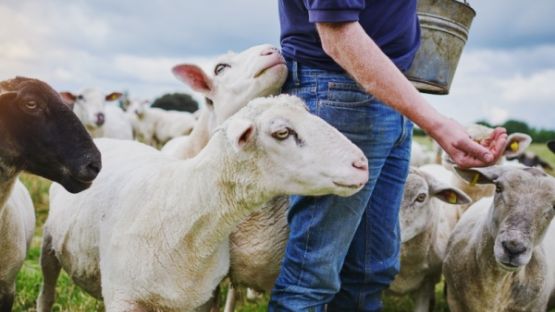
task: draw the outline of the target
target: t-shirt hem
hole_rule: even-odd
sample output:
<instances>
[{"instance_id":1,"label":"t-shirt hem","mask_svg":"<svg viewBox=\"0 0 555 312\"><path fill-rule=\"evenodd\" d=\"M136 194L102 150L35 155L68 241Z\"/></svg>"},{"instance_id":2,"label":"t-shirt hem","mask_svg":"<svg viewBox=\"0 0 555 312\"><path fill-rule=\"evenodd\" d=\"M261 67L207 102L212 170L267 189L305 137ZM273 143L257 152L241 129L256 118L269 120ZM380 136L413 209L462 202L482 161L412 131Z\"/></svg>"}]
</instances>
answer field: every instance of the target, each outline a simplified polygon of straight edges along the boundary
<instances>
[{"instance_id":1,"label":"t-shirt hem","mask_svg":"<svg viewBox=\"0 0 555 312\"><path fill-rule=\"evenodd\" d=\"M309 18L309 22L313 23L324 22L334 23L341 22L354 22L359 20L360 10L308 10Z\"/></svg>"}]
</instances>

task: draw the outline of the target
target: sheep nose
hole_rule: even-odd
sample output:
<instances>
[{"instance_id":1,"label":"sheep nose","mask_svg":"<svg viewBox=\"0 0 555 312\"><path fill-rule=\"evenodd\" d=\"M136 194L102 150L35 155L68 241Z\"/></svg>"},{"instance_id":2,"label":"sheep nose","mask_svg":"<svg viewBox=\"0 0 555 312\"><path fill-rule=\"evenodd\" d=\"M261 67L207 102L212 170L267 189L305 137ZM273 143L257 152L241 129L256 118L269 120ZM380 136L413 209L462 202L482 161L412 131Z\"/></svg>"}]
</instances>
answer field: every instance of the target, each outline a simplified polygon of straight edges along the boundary
<instances>
[{"instance_id":1,"label":"sheep nose","mask_svg":"<svg viewBox=\"0 0 555 312\"><path fill-rule=\"evenodd\" d=\"M352 164L353 167L360 170L367 171L368 171L368 162L366 158L364 157L363 157L359 159L354 161Z\"/></svg>"},{"instance_id":2,"label":"sheep nose","mask_svg":"<svg viewBox=\"0 0 555 312\"><path fill-rule=\"evenodd\" d=\"M262 56L267 56L272 55L278 53L279 53L278 49L274 47L269 48L265 49L259 54Z\"/></svg>"},{"instance_id":3,"label":"sheep nose","mask_svg":"<svg viewBox=\"0 0 555 312\"><path fill-rule=\"evenodd\" d=\"M100 171L102 167L101 162L99 157L98 159L94 159L83 165L79 171L78 174L77 178L82 181L90 182L94 180L96 178Z\"/></svg>"},{"instance_id":4,"label":"sheep nose","mask_svg":"<svg viewBox=\"0 0 555 312\"><path fill-rule=\"evenodd\" d=\"M105 115L102 113L97 113L96 116L96 122L95 122L97 126L102 126L105 122Z\"/></svg>"},{"instance_id":5,"label":"sheep nose","mask_svg":"<svg viewBox=\"0 0 555 312\"><path fill-rule=\"evenodd\" d=\"M517 256L523 253L527 250L526 246L521 242L516 240L508 240L502 242L502 245L506 253L510 255L511 256Z\"/></svg>"}]
</instances>

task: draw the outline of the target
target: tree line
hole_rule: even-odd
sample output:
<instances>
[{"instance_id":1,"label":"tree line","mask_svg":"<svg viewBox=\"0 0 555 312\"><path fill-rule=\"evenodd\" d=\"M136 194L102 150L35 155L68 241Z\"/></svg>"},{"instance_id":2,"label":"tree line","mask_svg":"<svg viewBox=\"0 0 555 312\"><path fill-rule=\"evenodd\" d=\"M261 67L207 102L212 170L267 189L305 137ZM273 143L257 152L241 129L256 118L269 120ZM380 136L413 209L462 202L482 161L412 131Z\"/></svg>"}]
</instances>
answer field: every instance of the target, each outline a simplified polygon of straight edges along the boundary
<instances>
[{"instance_id":1,"label":"tree line","mask_svg":"<svg viewBox=\"0 0 555 312\"><path fill-rule=\"evenodd\" d=\"M509 134L517 132L526 133L532 137L533 142L538 143L545 143L551 140L555 140L555 130L550 130L539 128L532 127L523 121L510 119L500 125L493 125L486 121L482 120L476 123L491 127L502 127L506 128ZM418 128L414 128L414 135L419 136L423 136L427 134L424 131Z\"/></svg>"}]
</instances>

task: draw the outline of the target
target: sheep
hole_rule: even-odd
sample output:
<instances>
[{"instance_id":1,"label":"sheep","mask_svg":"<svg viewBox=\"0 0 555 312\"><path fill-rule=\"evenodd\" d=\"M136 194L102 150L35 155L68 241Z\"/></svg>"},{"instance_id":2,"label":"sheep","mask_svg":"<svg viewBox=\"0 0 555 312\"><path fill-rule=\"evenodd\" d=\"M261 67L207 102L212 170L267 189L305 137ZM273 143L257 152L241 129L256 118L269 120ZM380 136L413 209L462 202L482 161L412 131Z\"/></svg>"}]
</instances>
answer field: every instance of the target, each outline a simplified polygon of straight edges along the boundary
<instances>
[{"instance_id":1,"label":"sheep","mask_svg":"<svg viewBox=\"0 0 555 312\"><path fill-rule=\"evenodd\" d=\"M170 111L159 108L149 107L148 101L142 101L132 100L126 112L128 117L131 122L133 128L134 136L147 144L155 147L160 146L168 141L172 138L190 134L196 122L195 118L191 113L178 111Z\"/></svg>"},{"instance_id":2,"label":"sheep","mask_svg":"<svg viewBox=\"0 0 555 312\"><path fill-rule=\"evenodd\" d=\"M433 152L427 149L421 144L417 142L413 141L411 147L411 155L410 162L411 166L418 167L428 164L430 164L434 163L435 156Z\"/></svg>"},{"instance_id":3,"label":"sheep","mask_svg":"<svg viewBox=\"0 0 555 312\"><path fill-rule=\"evenodd\" d=\"M211 132L226 119L253 99L259 97L278 94L287 76L287 69L285 61L277 49L266 44L252 47L240 53L236 54L231 52L218 58L211 74L206 73L196 65L186 64L175 66L172 71L178 78L188 85L195 91L202 93L206 98L206 103L200 111L198 121L190 136L177 138L169 141L162 149L163 153L182 159L192 158L207 144Z\"/></svg>"},{"instance_id":4,"label":"sheep","mask_svg":"<svg viewBox=\"0 0 555 312\"><path fill-rule=\"evenodd\" d=\"M89 187L100 169L100 154L78 119L64 103L58 94L44 82L29 78L18 77L0 82L0 132L3 136L0 145L0 311L11 311L15 294L15 284L16 276L22 265L28 251L34 231L35 219L33 204L29 193L18 178L19 172L26 171L59 182L70 192L79 192Z\"/></svg>"},{"instance_id":5,"label":"sheep","mask_svg":"<svg viewBox=\"0 0 555 312\"><path fill-rule=\"evenodd\" d=\"M173 71L176 76L197 91L206 96L206 103L190 136L176 138L171 140L162 148L162 152L181 159L193 157L205 146L214 128L228 117L255 97L278 93L287 76L285 61L278 50L269 45L259 45L246 50L238 54L228 54L219 58L213 69L214 75L210 77L195 65L177 65ZM233 284L243 284L261 290L271 288L279 272L279 268L288 234L288 230L285 214L288 204L287 198L273 200L273 205L255 213L239 225L230 238L231 260L230 276ZM234 298L234 288L230 287L227 298ZM228 306L228 310L233 308Z\"/></svg>"},{"instance_id":6,"label":"sheep","mask_svg":"<svg viewBox=\"0 0 555 312\"><path fill-rule=\"evenodd\" d=\"M492 184L495 188L495 196L484 198L472 205L457 224L449 240L444 265L445 282L448 289L448 303L451 311L546 311L550 295L554 300L555 280L555 247L553 243L555 239L555 225L551 223L555 213L555 179L537 168L520 168L508 166L495 166L481 169L459 170L459 174L467 181L473 180L480 184Z\"/></svg>"},{"instance_id":7,"label":"sheep","mask_svg":"<svg viewBox=\"0 0 555 312\"><path fill-rule=\"evenodd\" d=\"M98 89L87 89L76 95L70 92L62 92L60 93L65 102L72 106L74 111L91 135L96 138L103 137L131 140L133 139L133 134L131 124L120 107L106 103L118 100L123 93L113 92L104 96Z\"/></svg>"},{"instance_id":8,"label":"sheep","mask_svg":"<svg viewBox=\"0 0 555 312\"><path fill-rule=\"evenodd\" d=\"M551 140L553 141L549 141L547 144L547 145L549 149L552 153L555 153L555 140Z\"/></svg>"},{"instance_id":9,"label":"sheep","mask_svg":"<svg viewBox=\"0 0 555 312\"><path fill-rule=\"evenodd\" d=\"M454 163L445 152L442 161L444 166L452 172L450 184L461 190L471 198L473 203L484 197L492 196L495 188L491 185L481 185L474 183L471 179L470 182L463 180L455 172ZM514 133L509 135L504 150L504 156L499 159L497 164L502 164L505 160L505 158L514 158L523 153L530 144L532 140L529 135L521 133ZM488 127L477 124L474 124L467 127L467 131L474 140L478 142L481 142L487 138L494 130ZM459 206L459 214L462 215L470 205L468 204Z\"/></svg>"},{"instance_id":10,"label":"sheep","mask_svg":"<svg viewBox=\"0 0 555 312\"><path fill-rule=\"evenodd\" d=\"M276 98L257 98L217 129L206 147L194 159L178 160L138 142L103 139L95 140L103 155L104 169L91 189L78 195L70 195L55 184L51 187L50 213L45 225L41 259L44 282L38 301L38 311L50 311L53 303L56 279L62 266L78 285L97 298L103 298L107 311L149 311L156 310L179 311L204 310L214 290L226 275L229 267L229 234L242 219L277 195L293 194L349 196L361 189L368 179L367 160L359 149L335 129L319 118L309 113L301 100L295 97L283 95Z\"/></svg>"},{"instance_id":11,"label":"sheep","mask_svg":"<svg viewBox=\"0 0 555 312\"><path fill-rule=\"evenodd\" d=\"M514 160L523 165L529 167L536 167L540 168L544 170L553 170L553 168L547 161L543 159L538 155L533 152L529 151L526 151L526 152L510 160Z\"/></svg>"},{"instance_id":12,"label":"sheep","mask_svg":"<svg viewBox=\"0 0 555 312\"><path fill-rule=\"evenodd\" d=\"M401 238L401 267L400 272L389 287L390 292L397 295L411 294L415 300L415 306L414 311L426 312L430 310L430 303L434 303L435 291L435 285L440 281L442 264L448 239L454 227L456 220L456 208L447 206L470 203L470 198L461 191L433 177L425 166L420 169L412 167L406 182L400 210ZM427 165L444 169L440 165Z\"/></svg>"}]
</instances>

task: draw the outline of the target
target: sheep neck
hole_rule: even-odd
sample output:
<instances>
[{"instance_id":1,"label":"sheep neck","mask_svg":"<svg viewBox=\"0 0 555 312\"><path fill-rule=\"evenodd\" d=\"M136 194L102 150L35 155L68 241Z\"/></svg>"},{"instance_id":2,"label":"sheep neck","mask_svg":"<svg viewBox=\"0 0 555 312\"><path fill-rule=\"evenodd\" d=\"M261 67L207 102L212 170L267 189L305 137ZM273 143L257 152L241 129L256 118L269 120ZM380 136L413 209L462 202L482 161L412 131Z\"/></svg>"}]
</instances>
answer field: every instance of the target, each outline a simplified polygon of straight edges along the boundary
<instances>
[{"instance_id":1,"label":"sheep neck","mask_svg":"<svg viewBox=\"0 0 555 312\"><path fill-rule=\"evenodd\" d=\"M17 174L14 169L4 165L0 158L0 214L3 213L5 205L9 197L14 186L16 180Z\"/></svg>"},{"instance_id":2,"label":"sheep neck","mask_svg":"<svg viewBox=\"0 0 555 312\"><path fill-rule=\"evenodd\" d=\"M226 140L222 135L215 135L209 145L196 157L185 162L188 167L189 193L199 197L193 201L203 203L203 207L199 207L195 209L193 225L184 230L182 237L185 244L189 246L193 245L196 250L206 250L208 256L224 242L239 223L255 210L271 199L275 195L262 188L260 178L260 170L251 159L233 159L231 148L225 144L212 142ZM191 209L186 209L183 218L191 218ZM211 189L219 191L212 193L206 191ZM221 146L225 146L228 150L222 151Z\"/></svg>"},{"instance_id":3,"label":"sheep neck","mask_svg":"<svg viewBox=\"0 0 555 312\"><path fill-rule=\"evenodd\" d=\"M196 125L193 129L189 137L190 139L191 148L190 155L183 155L190 157L194 156L200 153L201 150L205 147L209 140L210 136L210 129L208 129L208 120L210 116L210 112L207 108L203 108L198 121Z\"/></svg>"}]
</instances>

